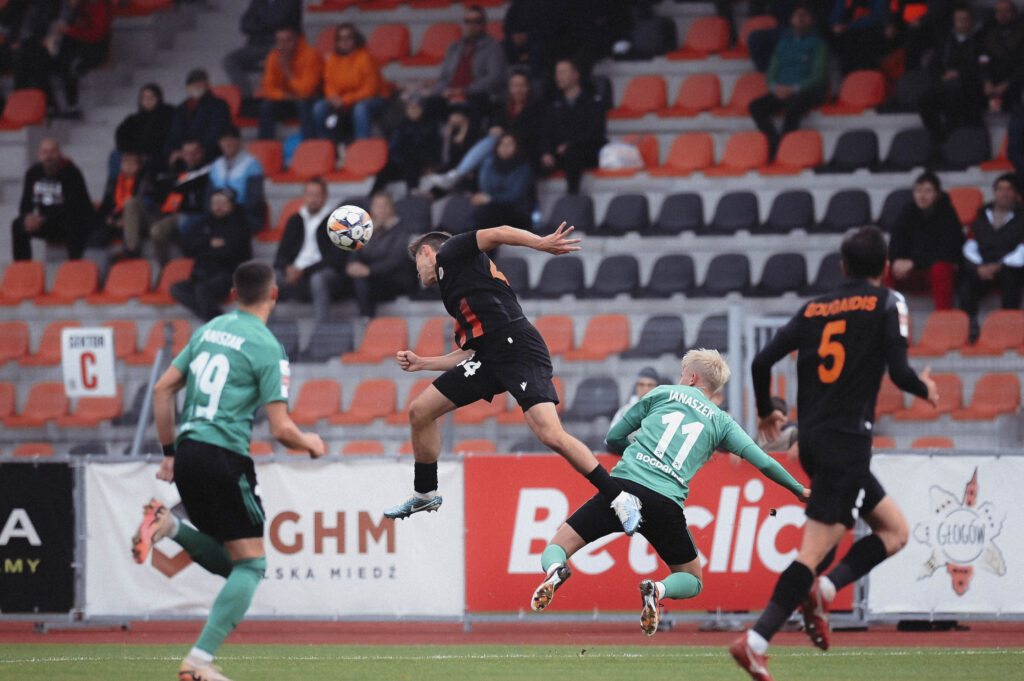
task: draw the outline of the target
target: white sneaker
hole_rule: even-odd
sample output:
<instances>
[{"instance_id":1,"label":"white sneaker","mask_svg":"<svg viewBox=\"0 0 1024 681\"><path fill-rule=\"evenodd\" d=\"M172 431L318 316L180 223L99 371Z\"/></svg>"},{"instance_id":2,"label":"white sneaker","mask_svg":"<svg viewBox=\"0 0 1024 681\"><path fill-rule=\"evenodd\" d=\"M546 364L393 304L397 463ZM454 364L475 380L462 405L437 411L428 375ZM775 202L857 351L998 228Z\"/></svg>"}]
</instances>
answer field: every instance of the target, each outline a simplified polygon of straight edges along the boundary
<instances>
[{"instance_id":1,"label":"white sneaker","mask_svg":"<svg viewBox=\"0 0 1024 681\"><path fill-rule=\"evenodd\" d=\"M189 655L181 663L178 674L179 681L231 681L218 670L212 663L208 663L196 660Z\"/></svg>"},{"instance_id":2,"label":"white sneaker","mask_svg":"<svg viewBox=\"0 0 1024 681\"><path fill-rule=\"evenodd\" d=\"M572 573L570 567L566 564L556 563L549 568L546 579L536 588L531 601L531 607L534 612L542 612L550 603L556 590L570 577Z\"/></svg>"},{"instance_id":3,"label":"white sneaker","mask_svg":"<svg viewBox=\"0 0 1024 681\"><path fill-rule=\"evenodd\" d=\"M627 492L623 491L611 502L610 506L623 526L623 530L627 536L632 536L636 531L642 519L640 512L642 504L637 497Z\"/></svg>"}]
</instances>

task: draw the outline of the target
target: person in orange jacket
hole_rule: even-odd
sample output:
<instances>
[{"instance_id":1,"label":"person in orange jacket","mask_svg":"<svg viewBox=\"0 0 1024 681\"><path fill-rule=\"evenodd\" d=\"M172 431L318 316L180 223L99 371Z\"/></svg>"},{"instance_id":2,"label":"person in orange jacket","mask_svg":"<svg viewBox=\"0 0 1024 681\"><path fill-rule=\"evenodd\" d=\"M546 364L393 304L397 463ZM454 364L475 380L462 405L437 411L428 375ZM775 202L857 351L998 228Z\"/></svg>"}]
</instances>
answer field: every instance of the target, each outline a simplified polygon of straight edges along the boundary
<instances>
[{"instance_id":1,"label":"person in orange jacket","mask_svg":"<svg viewBox=\"0 0 1024 681\"><path fill-rule=\"evenodd\" d=\"M303 139L313 137L315 131L312 113L314 103L319 93L323 75L323 61L319 54L305 40L296 28L279 28L275 34L275 47L267 57L261 87L263 97L259 109L259 139L274 139L276 122L298 116Z\"/></svg>"},{"instance_id":2,"label":"person in orange jacket","mask_svg":"<svg viewBox=\"0 0 1024 681\"><path fill-rule=\"evenodd\" d=\"M336 29L334 50L327 60L324 73L324 98L315 104L313 114L317 128L317 137L339 140L351 136L344 132L351 127L354 140L370 137L373 116L385 105L390 86L382 77L379 66L366 48L366 38L352 23L341 23Z\"/></svg>"}]
</instances>

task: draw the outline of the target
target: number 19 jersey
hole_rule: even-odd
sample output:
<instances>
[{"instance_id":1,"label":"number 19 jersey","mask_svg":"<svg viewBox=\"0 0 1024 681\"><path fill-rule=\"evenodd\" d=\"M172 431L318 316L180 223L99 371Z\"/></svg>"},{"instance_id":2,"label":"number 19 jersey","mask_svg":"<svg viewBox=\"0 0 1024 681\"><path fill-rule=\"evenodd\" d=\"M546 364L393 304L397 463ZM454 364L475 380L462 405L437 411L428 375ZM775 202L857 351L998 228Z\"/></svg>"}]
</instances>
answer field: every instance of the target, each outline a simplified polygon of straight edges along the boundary
<instances>
[{"instance_id":1,"label":"number 19 jersey","mask_svg":"<svg viewBox=\"0 0 1024 681\"><path fill-rule=\"evenodd\" d=\"M249 313L238 310L215 318L197 330L186 347L172 362L186 377L184 404L177 441L188 438L220 446L248 457L249 453L254 410L260 405L275 401L287 401L290 376L290 367L284 349L273 334L259 318Z\"/></svg>"}]
</instances>

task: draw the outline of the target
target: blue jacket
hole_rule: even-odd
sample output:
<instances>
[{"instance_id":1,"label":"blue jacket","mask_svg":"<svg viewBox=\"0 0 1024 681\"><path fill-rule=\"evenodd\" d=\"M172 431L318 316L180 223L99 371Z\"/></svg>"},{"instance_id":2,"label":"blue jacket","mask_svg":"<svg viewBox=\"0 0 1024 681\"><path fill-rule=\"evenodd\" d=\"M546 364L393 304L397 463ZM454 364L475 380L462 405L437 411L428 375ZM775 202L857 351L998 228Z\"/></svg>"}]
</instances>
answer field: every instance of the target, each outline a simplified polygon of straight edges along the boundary
<instances>
[{"instance_id":1,"label":"blue jacket","mask_svg":"<svg viewBox=\"0 0 1024 681\"><path fill-rule=\"evenodd\" d=\"M482 163L478 177L479 190L490 196L492 201L509 204L525 214L529 215L533 205L533 174L531 166L528 160L523 159L521 163L506 173L500 172L496 167L494 155L489 155Z\"/></svg>"},{"instance_id":2,"label":"blue jacket","mask_svg":"<svg viewBox=\"0 0 1024 681\"><path fill-rule=\"evenodd\" d=\"M776 46L766 76L766 82L769 88L775 85L795 86L801 90L823 85L827 76L828 50L825 42L817 32L812 30L809 34L801 38L790 29L785 31Z\"/></svg>"}]
</instances>

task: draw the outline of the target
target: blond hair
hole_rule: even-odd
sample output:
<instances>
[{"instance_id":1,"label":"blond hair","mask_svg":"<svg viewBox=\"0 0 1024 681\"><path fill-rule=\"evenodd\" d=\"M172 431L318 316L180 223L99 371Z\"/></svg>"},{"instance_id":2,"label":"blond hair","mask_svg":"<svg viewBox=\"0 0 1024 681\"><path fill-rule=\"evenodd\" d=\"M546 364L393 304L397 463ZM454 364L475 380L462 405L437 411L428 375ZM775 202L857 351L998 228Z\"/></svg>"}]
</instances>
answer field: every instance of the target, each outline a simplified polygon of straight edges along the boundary
<instances>
[{"instance_id":1,"label":"blond hair","mask_svg":"<svg viewBox=\"0 0 1024 681\"><path fill-rule=\"evenodd\" d=\"M690 350L684 355L681 365L683 370L690 369L699 379L709 395L713 395L721 390L721 389L731 376L731 371L725 360L717 350L713 349L700 348Z\"/></svg>"}]
</instances>

